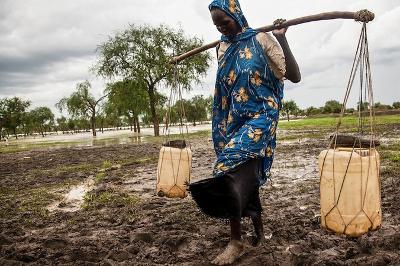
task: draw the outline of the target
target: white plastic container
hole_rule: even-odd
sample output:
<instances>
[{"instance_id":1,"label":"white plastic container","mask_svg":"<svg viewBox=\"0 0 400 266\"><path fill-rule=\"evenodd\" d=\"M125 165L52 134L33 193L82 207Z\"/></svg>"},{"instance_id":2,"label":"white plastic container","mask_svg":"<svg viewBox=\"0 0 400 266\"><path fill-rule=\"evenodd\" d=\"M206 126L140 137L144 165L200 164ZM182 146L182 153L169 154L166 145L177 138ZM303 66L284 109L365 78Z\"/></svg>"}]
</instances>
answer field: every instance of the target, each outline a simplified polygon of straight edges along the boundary
<instances>
[{"instance_id":1,"label":"white plastic container","mask_svg":"<svg viewBox=\"0 0 400 266\"><path fill-rule=\"evenodd\" d=\"M156 191L157 195L161 196L165 196L173 198L185 198L187 195L187 188L186 184L190 181L190 176L192 157L192 153L190 148L185 148L161 147L160 154L158 163L157 176L157 184Z\"/></svg>"},{"instance_id":2,"label":"white plastic container","mask_svg":"<svg viewBox=\"0 0 400 266\"><path fill-rule=\"evenodd\" d=\"M321 211L321 226L341 234L345 234L351 236L359 236L369 231L379 228L382 219L381 208L380 181L379 173L380 159L378 152L374 149L359 149L345 148L337 148L322 151L319 156Z\"/></svg>"}]
</instances>

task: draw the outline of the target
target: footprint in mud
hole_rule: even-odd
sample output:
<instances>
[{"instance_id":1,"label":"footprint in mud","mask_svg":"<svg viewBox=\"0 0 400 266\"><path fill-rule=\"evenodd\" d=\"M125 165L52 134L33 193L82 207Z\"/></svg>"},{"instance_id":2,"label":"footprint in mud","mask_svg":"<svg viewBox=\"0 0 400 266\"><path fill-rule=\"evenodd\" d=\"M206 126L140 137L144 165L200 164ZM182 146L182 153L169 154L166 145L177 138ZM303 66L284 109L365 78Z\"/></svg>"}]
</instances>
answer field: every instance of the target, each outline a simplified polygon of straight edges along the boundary
<instances>
[{"instance_id":1,"label":"footprint in mud","mask_svg":"<svg viewBox=\"0 0 400 266\"><path fill-rule=\"evenodd\" d=\"M133 255L129 252L126 250L120 250L116 249L116 250L109 251L111 252L105 257L110 259L118 262L123 262L129 260L133 258Z\"/></svg>"},{"instance_id":2,"label":"footprint in mud","mask_svg":"<svg viewBox=\"0 0 400 266\"><path fill-rule=\"evenodd\" d=\"M68 245L68 243L65 239L57 238L49 238L51 239L47 239L44 241L44 245L46 248L55 249L62 249Z\"/></svg>"},{"instance_id":3,"label":"footprint in mud","mask_svg":"<svg viewBox=\"0 0 400 266\"><path fill-rule=\"evenodd\" d=\"M142 209L145 210L152 210L157 209L161 207L166 204L166 200L163 201L159 200L158 201L154 201L148 202L144 204L143 203Z\"/></svg>"},{"instance_id":4,"label":"footprint in mud","mask_svg":"<svg viewBox=\"0 0 400 266\"><path fill-rule=\"evenodd\" d=\"M177 235L173 236L167 236L167 237L163 243L169 250L173 251L177 251L185 247L187 243L188 237L186 236L180 235Z\"/></svg>"},{"instance_id":5,"label":"footprint in mud","mask_svg":"<svg viewBox=\"0 0 400 266\"><path fill-rule=\"evenodd\" d=\"M146 232L137 232L131 236L131 242L142 242L149 243L149 244L154 242L154 238L152 233Z\"/></svg>"}]
</instances>

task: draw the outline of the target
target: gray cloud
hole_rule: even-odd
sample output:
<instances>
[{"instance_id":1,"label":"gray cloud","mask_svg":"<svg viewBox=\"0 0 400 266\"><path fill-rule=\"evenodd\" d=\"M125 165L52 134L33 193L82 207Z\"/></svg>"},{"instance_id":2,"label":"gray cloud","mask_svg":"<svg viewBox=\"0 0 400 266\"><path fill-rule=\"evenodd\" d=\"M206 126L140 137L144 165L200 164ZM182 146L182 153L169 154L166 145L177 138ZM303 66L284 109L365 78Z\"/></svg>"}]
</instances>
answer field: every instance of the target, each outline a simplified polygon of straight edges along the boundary
<instances>
[{"instance_id":1,"label":"gray cloud","mask_svg":"<svg viewBox=\"0 0 400 266\"><path fill-rule=\"evenodd\" d=\"M105 81L93 76L88 70L95 62L95 48L118 30L123 30L131 23L156 25L162 23L175 27L181 25L187 34L202 37L207 43L219 39L219 34L212 24L207 7L210 0L171 0L167 1L157 0L140 1L132 0L120 0L116 2L101 0L57 0L1 0L0 8L0 97L6 97L15 95L29 97L35 106L46 105L54 106L56 101L72 92L76 83L88 78L92 82L95 93L101 95ZM300 106L306 107L310 105L319 106L329 99L341 99L351 66L361 25L352 21L336 21L312 23L289 28L287 37L300 66L303 79L299 84L286 83L286 97L296 99ZM376 100L386 103L390 103L399 98L399 91L391 84L396 84L397 75L395 71L400 68L400 35L396 34L400 19L400 3L396 0L359 0L355 1L341 0L302 0L298 1L284 0L272 6L270 1L257 2L249 0L242 0L241 5L250 23L254 27L270 24L278 17L291 18L333 10L346 10L353 11L365 8L373 10L376 14L376 19L368 25L371 57L374 85L377 89ZM195 88L186 96L197 94L209 95L213 92L215 75L215 64L209 71L202 85Z\"/></svg>"}]
</instances>

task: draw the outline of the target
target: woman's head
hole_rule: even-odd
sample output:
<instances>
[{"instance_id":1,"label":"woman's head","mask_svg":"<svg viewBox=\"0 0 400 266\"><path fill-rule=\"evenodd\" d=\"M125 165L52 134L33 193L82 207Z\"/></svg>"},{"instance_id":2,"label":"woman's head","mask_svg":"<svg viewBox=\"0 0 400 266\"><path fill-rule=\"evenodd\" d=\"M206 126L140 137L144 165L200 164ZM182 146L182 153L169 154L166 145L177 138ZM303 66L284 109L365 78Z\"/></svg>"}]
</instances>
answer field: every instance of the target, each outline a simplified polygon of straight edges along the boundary
<instances>
[{"instance_id":1,"label":"woman's head","mask_svg":"<svg viewBox=\"0 0 400 266\"><path fill-rule=\"evenodd\" d=\"M240 32L242 31L242 29L238 23L230 16L220 9L218 8L212 8L210 11L213 22L217 29L220 33L226 36L234 36Z\"/></svg>"},{"instance_id":2,"label":"woman's head","mask_svg":"<svg viewBox=\"0 0 400 266\"><path fill-rule=\"evenodd\" d=\"M212 19L218 30L224 35L228 37L231 37L243 31L248 27L248 23L241 10L238 0L213 0L209 7Z\"/></svg>"}]
</instances>

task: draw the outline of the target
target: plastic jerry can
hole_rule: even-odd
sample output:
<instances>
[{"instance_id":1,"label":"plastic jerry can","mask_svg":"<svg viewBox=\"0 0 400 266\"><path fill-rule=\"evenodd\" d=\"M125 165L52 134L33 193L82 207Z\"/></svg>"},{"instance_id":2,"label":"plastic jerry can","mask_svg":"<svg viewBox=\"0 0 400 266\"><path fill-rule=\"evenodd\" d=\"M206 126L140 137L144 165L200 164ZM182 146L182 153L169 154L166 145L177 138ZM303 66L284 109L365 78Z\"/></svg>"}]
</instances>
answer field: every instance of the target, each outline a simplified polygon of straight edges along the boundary
<instances>
[{"instance_id":1,"label":"plastic jerry can","mask_svg":"<svg viewBox=\"0 0 400 266\"><path fill-rule=\"evenodd\" d=\"M374 149L354 148L336 148L322 151L319 156L320 186L321 222L322 227L327 228L341 234L345 234L351 236L359 236L371 230L374 230L380 227L382 218L381 209L380 180L380 158L378 152Z\"/></svg>"},{"instance_id":2,"label":"plastic jerry can","mask_svg":"<svg viewBox=\"0 0 400 266\"><path fill-rule=\"evenodd\" d=\"M186 147L182 148L168 147L161 147L160 154L158 163L157 174L157 183L156 192L158 196L164 196L174 198L184 198L188 195L187 189L187 185L190 180L190 176L192 157L192 153L190 148Z\"/></svg>"}]
</instances>

